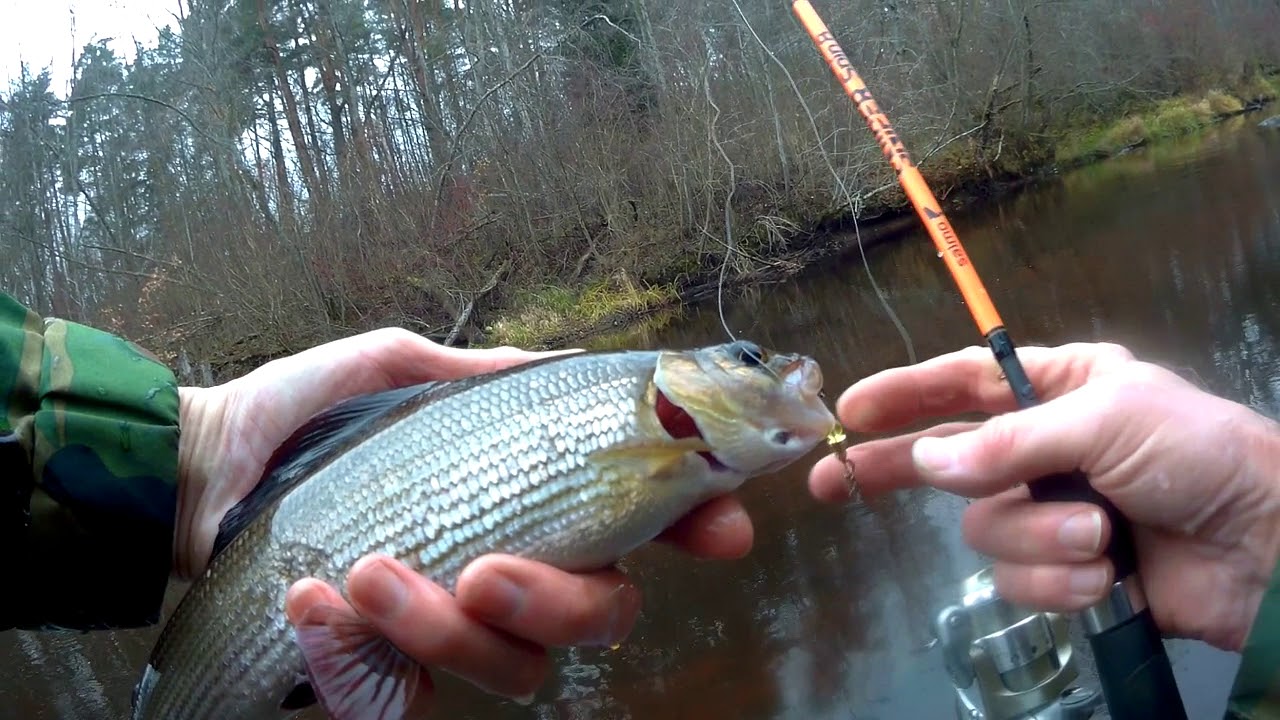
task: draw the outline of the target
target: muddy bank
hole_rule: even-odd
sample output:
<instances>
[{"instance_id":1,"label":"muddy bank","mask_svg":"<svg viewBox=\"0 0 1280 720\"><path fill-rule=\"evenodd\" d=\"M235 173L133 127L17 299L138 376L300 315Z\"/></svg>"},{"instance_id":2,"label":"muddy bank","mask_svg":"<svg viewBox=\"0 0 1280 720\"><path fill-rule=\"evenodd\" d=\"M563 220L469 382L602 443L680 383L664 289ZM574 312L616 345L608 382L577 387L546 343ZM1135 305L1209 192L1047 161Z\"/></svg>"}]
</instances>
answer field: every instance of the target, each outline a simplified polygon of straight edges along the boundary
<instances>
[{"instance_id":1,"label":"muddy bank","mask_svg":"<svg viewBox=\"0 0 1280 720\"><path fill-rule=\"evenodd\" d=\"M668 323L686 307L721 297L727 304L739 296L744 288L771 285L817 270L818 264L842 261L899 241L920 228L920 220L911 206L899 203L882 205L869 210L861 219L846 215L821 221L812 228L789 236L785 249L764 259L764 263L744 273L727 275L722 281L718 267L710 267L697 274L673 283L674 291L669 298L646 307L613 314L599 321L577 324L567 317L563 330L522 345L537 349L549 349L565 347L596 337L624 333L651 322L656 330ZM1107 151L1075 158L1069 163L1051 163L1032 170L1023 175L1003 178L973 177L955 186L938 200L948 215L1015 197L1021 193L1052 181L1068 170L1100 162L1129 153L1150 143L1144 140ZM1233 118L1262 115L1272 105L1270 101L1255 101L1238 110L1218 115L1208 127L1216 126Z\"/></svg>"}]
</instances>

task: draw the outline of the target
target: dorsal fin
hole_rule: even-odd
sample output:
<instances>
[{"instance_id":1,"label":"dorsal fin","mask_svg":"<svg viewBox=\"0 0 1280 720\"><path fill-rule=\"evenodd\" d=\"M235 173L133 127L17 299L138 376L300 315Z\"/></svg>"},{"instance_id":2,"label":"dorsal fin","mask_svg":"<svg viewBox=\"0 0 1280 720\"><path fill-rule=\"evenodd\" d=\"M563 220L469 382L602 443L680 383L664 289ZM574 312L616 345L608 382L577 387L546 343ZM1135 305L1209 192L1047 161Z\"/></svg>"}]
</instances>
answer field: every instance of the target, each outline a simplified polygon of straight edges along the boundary
<instances>
[{"instance_id":1,"label":"dorsal fin","mask_svg":"<svg viewBox=\"0 0 1280 720\"><path fill-rule=\"evenodd\" d=\"M434 381L361 395L342 401L313 416L295 431L273 452L257 485L239 502L227 512L220 523L210 559L214 558L263 512L321 468L380 429L402 418L416 408L538 365L597 353L588 352L546 357L493 372L446 381Z\"/></svg>"},{"instance_id":2,"label":"dorsal fin","mask_svg":"<svg viewBox=\"0 0 1280 720\"><path fill-rule=\"evenodd\" d=\"M418 404L414 400L430 392L439 382L377 392L344 400L313 416L297 429L273 452L257 485L222 518L210 558L215 557L260 514L308 477L338 456L367 437L378 428L390 423Z\"/></svg>"}]
</instances>

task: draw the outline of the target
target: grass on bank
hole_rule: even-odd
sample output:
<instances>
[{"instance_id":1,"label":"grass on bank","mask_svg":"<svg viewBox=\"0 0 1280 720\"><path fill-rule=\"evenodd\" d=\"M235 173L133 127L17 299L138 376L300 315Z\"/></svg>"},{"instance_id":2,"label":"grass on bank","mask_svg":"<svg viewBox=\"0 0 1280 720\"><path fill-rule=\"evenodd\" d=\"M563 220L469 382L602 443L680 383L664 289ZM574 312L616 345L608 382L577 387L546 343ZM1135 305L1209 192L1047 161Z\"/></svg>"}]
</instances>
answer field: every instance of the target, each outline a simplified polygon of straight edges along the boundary
<instances>
[{"instance_id":1,"label":"grass on bank","mask_svg":"<svg viewBox=\"0 0 1280 720\"><path fill-rule=\"evenodd\" d=\"M1147 143L1184 136L1199 131L1223 118L1238 114L1252 103L1280 98L1280 76L1270 78L1255 76L1239 86L1228 90L1214 89L1200 96L1188 95L1163 100L1144 111L1124 116L1112 122L1067 133L1056 152L1056 160L1061 166L1073 166L1108 157Z\"/></svg>"},{"instance_id":2,"label":"grass on bank","mask_svg":"<svg viewBox=\"0 0 1280 720\"><path fill-rule=\"evenodd\" d=\"M485 331L487 345L509 345L525 348L541 347L557 339L585 334L612 320L629 318L677 301L677 292L673 286L663 285L648 286L636 282L622 271L609 278L592 283L579 290L555 286L545 286L529 292L515 303L517 309L493 322Z\"/></svg>"},{"instance_id":3,"label":"grass on bank","mask_svg":"<svg viewBox=\"0 0 1280 720\"><path fill-rule=\"evenodd\" d=\"M680 300L674 284L647 284L621 272L578 289L547 285L517 295L510 309L485 328L484 345L509 345L533 349L593 336L632 329L645 334L669 321L671 315L653 314L654 309L676 306ZM1201 95L1184 95L1160 101L1139 112L1126 115L1111 122L1068 132L1056 148L1038 147L1021 148L1025 156L1013 160L1010 152L1002 162L1006 171L1016 174L1030 173L1050 162L1069 167L1100 160L1148 143L1189 135L1245 110L1249 105L1280 98L1280 74L1269 77L1256 76L1230 90L1212 90ZM958 144L929 159L930 183L942 187L976 176L981 171L966 148ZM674 260L657 278L695 271L693 267L677 267L679 260ZM906 202L889 193L879 199L888 206ZM633 323L640 315L652 318L652 323Z\"/></svg>"}]
</instances>

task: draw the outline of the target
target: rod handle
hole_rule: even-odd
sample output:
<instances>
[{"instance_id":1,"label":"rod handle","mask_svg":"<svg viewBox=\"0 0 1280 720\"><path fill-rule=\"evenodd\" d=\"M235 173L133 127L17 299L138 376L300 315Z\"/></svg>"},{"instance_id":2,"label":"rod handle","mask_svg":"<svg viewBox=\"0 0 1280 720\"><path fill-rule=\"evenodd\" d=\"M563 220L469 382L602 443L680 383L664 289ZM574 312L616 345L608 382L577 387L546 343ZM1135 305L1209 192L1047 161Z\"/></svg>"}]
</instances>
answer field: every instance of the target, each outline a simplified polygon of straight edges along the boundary
<instances>
[{"instance_id":1,"label":"rod handle","mask_svg":"<svg viewBox=\"0 0 1280 720\"><path fill-rule=\"evenodd\" d=\"M1111 528L1110 538L1104 554L1115 566L1115 579L1119 581L1137 572L1137 562L1132 527L1129 521L1110 500L1095 489L1081 470L1071 472L1048 475L1027 484L1033 500L1040 502L1085 502L1097 505L1107 514Z\"/></svg>"},{"instance_id":2,"label":"rod handle","mask_svg":"<svg viewBox=\"0 0 1280 720\"><path fill-rule=\"evenodd\" d=\"M1187 715L1171 665L1150 610L1144 609L1127 620L1089 638L1099 679L1110 715L1115 720L1187 720Z\"/></svg>"},{"instance_id":3,"label":"rod handle","mask_svg":"<svg viewBox=\"0 0 1280 720\"><path fill-rule=\"evenodd\" d=\"M1109 500L1095 489L1081 470L1047 476L1028 483L1031 496L1037 502L1072 501L1092 503L1099 506L1108 516L1112 530L1105 554L1115 564L1115 579L1120 580L1136 572L1137 566L1132 530L1129 522ZM1020 408L1027 408L1037 405L1040 401L1028 376L1016 354L1015 346L1005 327L997 327L987 334L986 340Z\"/></svg>"}]
</instances>

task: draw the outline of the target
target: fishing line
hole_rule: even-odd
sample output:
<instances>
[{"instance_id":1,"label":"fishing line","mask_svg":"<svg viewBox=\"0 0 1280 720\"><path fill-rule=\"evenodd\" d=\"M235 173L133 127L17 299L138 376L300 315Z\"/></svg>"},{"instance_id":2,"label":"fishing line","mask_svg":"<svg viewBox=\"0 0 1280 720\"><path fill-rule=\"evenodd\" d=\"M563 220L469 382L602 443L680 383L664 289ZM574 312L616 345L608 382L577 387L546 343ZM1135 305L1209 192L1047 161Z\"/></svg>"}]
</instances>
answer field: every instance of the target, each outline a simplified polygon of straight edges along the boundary
<instances>
[{"instance_id":1,"label":"fishing line","mask_svg":"<svg viewBox=\"0 0 1280 720\"><path fill-rule=\"evenodd\" d=\"M732 342L739 341L728 325L724 312L723 298L725 279L730 259L736 249L731 226L731 203L736 187L736 170L734 164L718 139L716 131L717 123L721 110L713 99L709 84L711 53L709 42L706 47L707 53L707 64L703 77L704 93L707 101L714 111L708 127L708 138L724 159L729 169L729 189L723 204L725 231L725 252L721 262L717 286L717 307L720 323Z\"/></svg>"},{"instance_id":2,"label":"fishing line","mask_svg":"<svg viewBox=\"0 0 1280 720\"><path fill-rule=\"evenodd\" d=\"M802 107L813 131L818 150L844 198L852 219L856 241L868 281L886 314L897 330L905 346L910 365L917 362L912 340L906 328L889 303L888 299L875 280L867 257L858 219L861 197L856 203L850 190L836 169L825 147L813 113L790 72L771 49L765 44L745 15L737 0L730 0L747 29L764 52L785 75L795 95Z\"/></svg>"},{"instance_id":3,"label":"fishing line","mask_svg":"<svg viewBox=\"0 0 1280 720\"><path fill-rule=\"evenodd\" d=\"M1080 613L1092 649L1096 672L1111 716L1120 719L1160 717L1183 720L1187 717L1169 659L1150 608L1142 594L1132 525L1114 505L1091 485L1087 475L1079 469L1052 474L1025 483L1035 502L1081 501L1096 504L1111 518L1112 532L1105 555L1115 567L1114 580L1104 600ZM1019 358L1009 332L956 233L902 141L831 32L807 0L792 0L793 11L879 144L957 286L974 321L987 344L1020 409L1040 405L1040 399Z\"/></svg>"},{"instance_id":4,"label":"fishing line","mask_svg":"<svg viewBox=\"0 0 1280 720\"><path fill-rule=\"evenodd\" d=\"M725 231L725 252L721 262L717 286L717 310L721 325L731 342L738 343L738 339L729 326L725 317L723 300L725 280L730 259L737 249L732 233L732 223L731 204L736 187L736 167L719 140L716 131L717 123L721 110L713 99L709 86L711 51L709 42L706 47L707 53L707 61L706 70L703 74L705 98L714 111L708 127L708 139L724 159L729 169L729 189L723 204ZM751 356L759 367L763 368L781 382L781 377L765 360L761 355L744 344L740 350Z\"/></svg>"}]
</instances>

